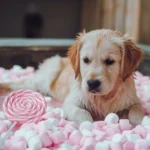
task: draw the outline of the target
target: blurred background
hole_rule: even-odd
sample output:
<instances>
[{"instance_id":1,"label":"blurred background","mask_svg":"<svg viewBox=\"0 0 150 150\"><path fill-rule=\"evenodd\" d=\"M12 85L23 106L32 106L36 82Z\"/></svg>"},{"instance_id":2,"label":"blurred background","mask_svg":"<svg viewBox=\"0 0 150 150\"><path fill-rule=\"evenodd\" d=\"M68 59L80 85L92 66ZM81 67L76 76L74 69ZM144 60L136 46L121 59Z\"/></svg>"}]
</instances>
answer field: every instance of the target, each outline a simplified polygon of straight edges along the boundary
<instances>
[{"instance_id":1,"label":"blurred background","mask_svg":"<svg viewBox=\"0 0 150 150\"><path fill-rule=\"evenodd\" d=\"M76 34L84 29L88 31L95 29L107 28L117 30L123 33L128 33L132 35L135 39L138 44L142 47L145 52L144 60L139 69L143 73L150 76L150 71L149 67L150 61L150 16L149 18L150 10L150 0L12 0L6 0L4 1L0 0L0 67L10 68L12 65L17 64L25 67L29 65L37 67L39 62L48 57L58 54L65 56L68 48L74 41Z\"/></svg>"}]
</instances>

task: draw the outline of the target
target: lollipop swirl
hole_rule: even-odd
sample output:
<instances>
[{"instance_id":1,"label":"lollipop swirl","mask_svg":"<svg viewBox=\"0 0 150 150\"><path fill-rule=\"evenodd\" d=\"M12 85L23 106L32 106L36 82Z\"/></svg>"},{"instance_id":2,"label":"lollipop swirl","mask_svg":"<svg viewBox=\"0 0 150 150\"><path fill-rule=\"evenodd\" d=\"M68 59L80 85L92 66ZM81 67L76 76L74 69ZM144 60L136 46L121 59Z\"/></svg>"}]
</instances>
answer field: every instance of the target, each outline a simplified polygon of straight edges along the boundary
<instances>
[{"instance_id":1,"label":"lollipop swirl","mask_svg":"<svg viewBox=\"0 0 150 150\"><path fill-rule=\"evenodd\" d=\"M11 121L16 122L20 124L27 123L36 122L36 123L40 120L41 116L45 113L46 107L46 102L43 96L40 94L36 92L29 90L18 90L13 92L5 98L4 102L3 103L3 111L4 111L7 118Z\"/></svg>"}]
</instances>

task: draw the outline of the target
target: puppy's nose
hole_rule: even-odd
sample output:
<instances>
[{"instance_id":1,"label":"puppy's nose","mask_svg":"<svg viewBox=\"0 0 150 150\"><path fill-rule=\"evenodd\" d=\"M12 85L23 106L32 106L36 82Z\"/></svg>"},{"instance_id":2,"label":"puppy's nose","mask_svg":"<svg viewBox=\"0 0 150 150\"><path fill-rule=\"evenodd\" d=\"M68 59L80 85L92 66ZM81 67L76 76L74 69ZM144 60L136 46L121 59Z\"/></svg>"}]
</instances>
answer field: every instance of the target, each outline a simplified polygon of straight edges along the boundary
<instances>
[{"instance_id":1,"label":"puppy's nose","mask_svg":"<svg viewBox=\"0 0 150 150\"><path fill-rule=\"evenodd\" d=\"M90 89L94 90L94 89L98 88L101 84L102 83L98 80L88 80L87 83Z\"/></svg>"}]
</instances>

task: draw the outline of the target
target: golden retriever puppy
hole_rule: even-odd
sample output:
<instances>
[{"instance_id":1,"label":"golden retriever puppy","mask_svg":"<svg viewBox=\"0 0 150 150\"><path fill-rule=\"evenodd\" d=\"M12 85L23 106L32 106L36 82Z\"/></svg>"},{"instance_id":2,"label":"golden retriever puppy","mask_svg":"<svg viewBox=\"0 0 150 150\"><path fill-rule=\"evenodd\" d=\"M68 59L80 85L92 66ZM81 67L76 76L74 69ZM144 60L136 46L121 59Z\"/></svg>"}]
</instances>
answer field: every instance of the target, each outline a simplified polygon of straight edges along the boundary
<instances>
[{"instance_id":1,"label":"golden retriever puppy","mask_svg":"<svg viewBox=\"0 0 150 150\"><path fill-rule=\"evenodd\" d=\"M135 86L134 81L134 74L135 70L138 66L141 61L143 56L143 52L140 48L136 46L131 37L112 30L103 29L101 30L96 30L86 33L80 33L76 40L74 44L69 50L68 54L68 58L62 58L58 56L53 57L44 61L44 62L39 68L32 79L18 83L0 84L0 90L4 92L19 89L30 89L35 90L43 94L51 96L63 102L63 109L68 119L79 123L86 120L91 121L104 119L106 115L112 112L116 113L122 118L129 118L130 122L135 125L141 123L144 116L144 112L139 99L136 94Z\"/></svg>"}]
</instances>

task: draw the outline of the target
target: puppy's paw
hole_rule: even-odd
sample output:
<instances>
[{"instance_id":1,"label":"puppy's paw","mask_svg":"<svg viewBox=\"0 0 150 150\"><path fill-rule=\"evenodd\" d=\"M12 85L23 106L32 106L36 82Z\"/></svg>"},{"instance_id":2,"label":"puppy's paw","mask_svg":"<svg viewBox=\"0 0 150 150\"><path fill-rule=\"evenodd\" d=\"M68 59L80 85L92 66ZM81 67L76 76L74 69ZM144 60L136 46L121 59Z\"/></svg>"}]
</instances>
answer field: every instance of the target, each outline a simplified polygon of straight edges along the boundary
<instances>
[{"instance_id":1,"label":"puppy's paw","mask_svg":"<svg viewBox=\"0 0 150 150\"><path fill-rule=\"evenodd\" d=\"M140 104L138 104L133 106L132 106L129 112L129 117L128 115L131 124L133 125L137 125L141 124L142 120L143 120L144 116L145 115L144 110Z\"/></svg>"},{"instance_id":2,"label":"puppy's paw","mask_svg":"<svg viewBox=\"0 0 150 150\"><path fill-rule=\"evenodd\" d=\"M66 116L68 120L77 122L79 124L85 121L88 121L93 122L93 119L90 113L87 111L83 109L76 107L77 108L74 107L69 113L68 109L64 108L63 109Z\"/></svg>"},{"instance_id":3,"label":"puppy's paw","mask_svg":"<svg viewBox=\"0 0 150 150\"><path fill-rule=\"evenodd\" d=\"M78 114L74 116L77 123L79 124L85 121L88 121L93 122L93 119L91 115L88 111L81 109L78 113Z\"/></svg>"}]
</instances>

